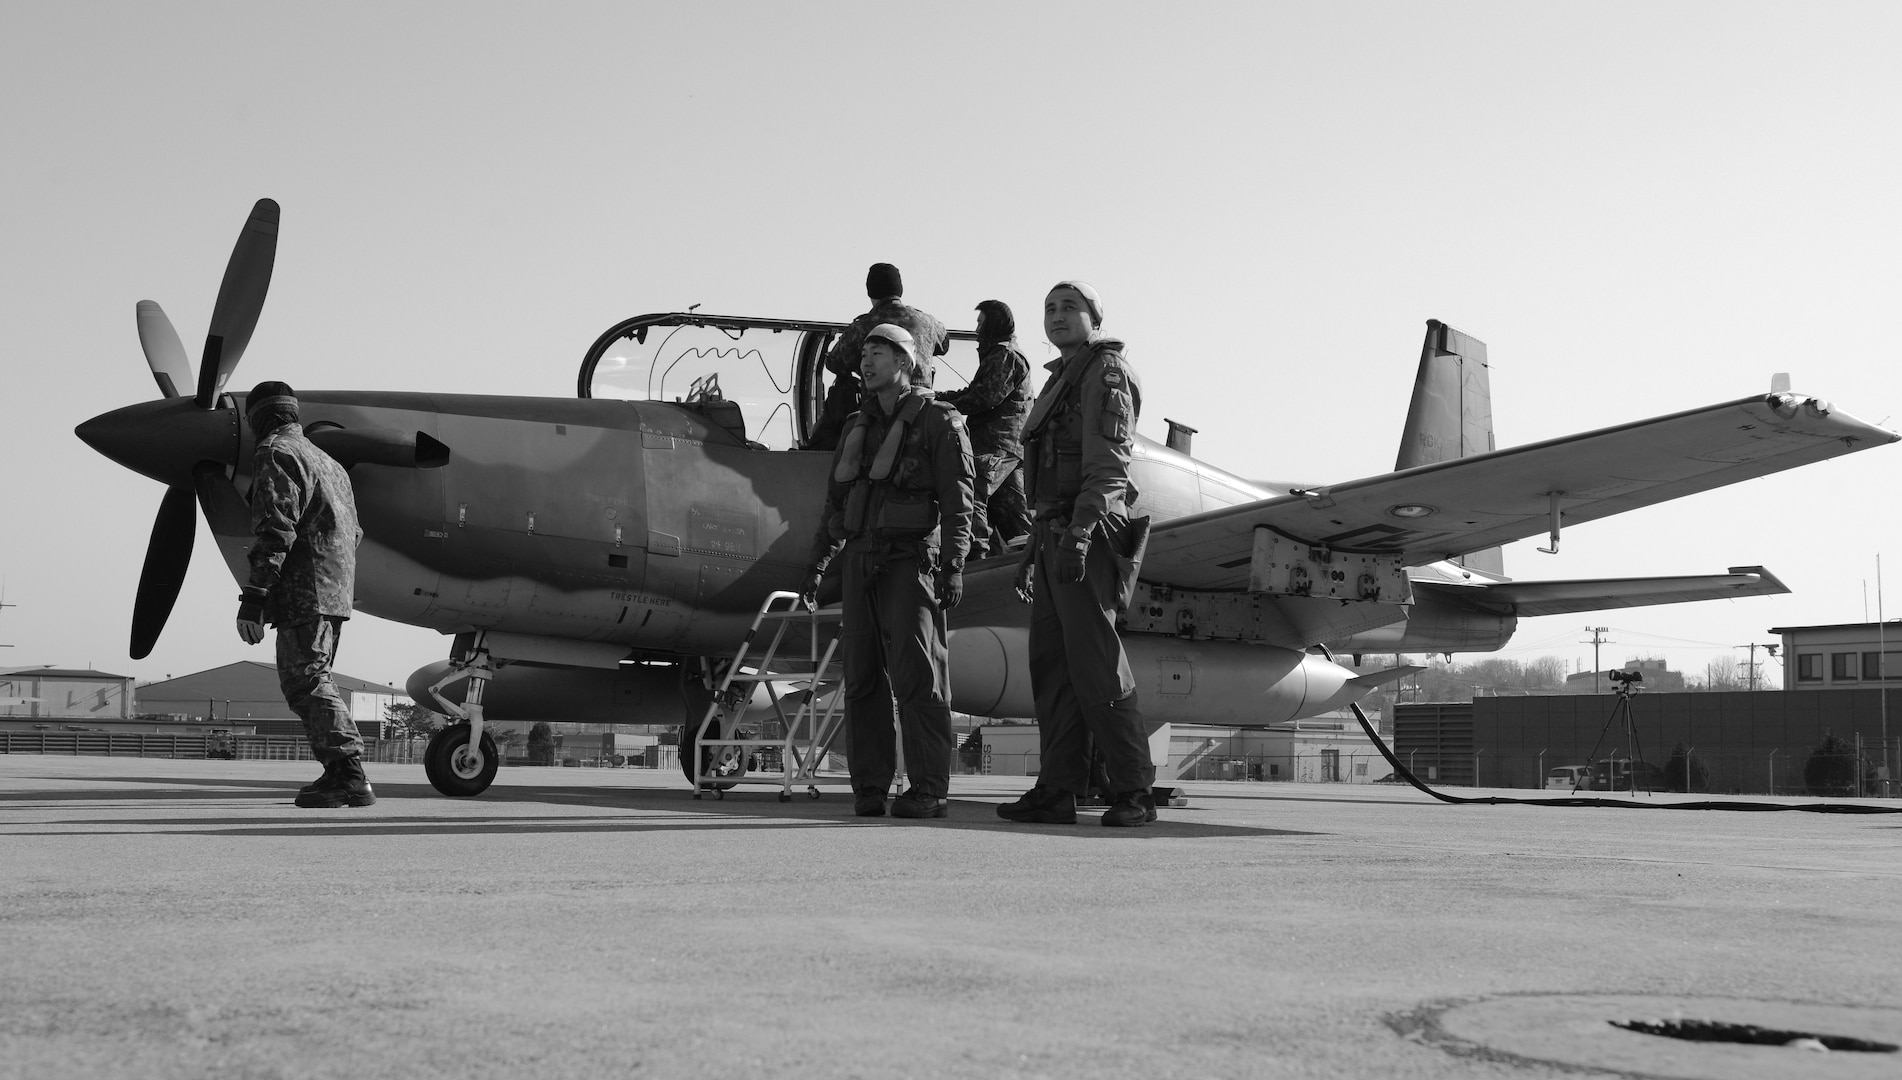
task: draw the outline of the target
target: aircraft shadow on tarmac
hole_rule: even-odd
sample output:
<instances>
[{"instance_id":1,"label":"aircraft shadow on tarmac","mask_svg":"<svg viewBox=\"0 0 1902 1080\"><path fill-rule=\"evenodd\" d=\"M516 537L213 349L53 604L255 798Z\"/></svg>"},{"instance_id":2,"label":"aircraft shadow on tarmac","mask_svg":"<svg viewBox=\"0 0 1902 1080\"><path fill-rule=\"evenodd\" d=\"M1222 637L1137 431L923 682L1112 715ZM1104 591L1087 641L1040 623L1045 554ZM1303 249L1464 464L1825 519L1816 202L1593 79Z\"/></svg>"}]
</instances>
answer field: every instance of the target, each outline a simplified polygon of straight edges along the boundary
<instances>
[{"instance_id":1,"label":"aircraft shadow on tarmac","mask_svg":"<svg viewBox=\"0 0 1902 1080\"><path fill-rule=\"evenodd\" d=\"M947 819L920 821L854 817L849 798L842 791L814 800L802 795L782 804L772 792L738 792L725 799L695 799L684 789L575 787L530 785L491 788L478 799L457 802L441 816L385 816L395 800L424 799L441 805L445 799L427 784L377 784L379 803L375 808L296 809L297 817L87 818L42 823L60 827L60 835L189 832L195 835L295 836L438 835L636 832L761 828L933 828L1089 837L1107 840L1301 836L1322 835L1309 831L1201 823L1184 817L1195 810L1166 810L1159 821L1137 830L1101 828L1096 810L1079 809L1077 826L1021 825L997 819L992 801L953 799ZM128 776L111 778L110 786L77 790L0 792L0 803L85 803L103 807L112 803L226 800L254 803L262 796L278 796L287 810L296 790L281 781ZM667 812L668 818L582 817L544 818L488 814L481 809L488 803L556 805L598 811Z\"/></svg>"}]
</instances>

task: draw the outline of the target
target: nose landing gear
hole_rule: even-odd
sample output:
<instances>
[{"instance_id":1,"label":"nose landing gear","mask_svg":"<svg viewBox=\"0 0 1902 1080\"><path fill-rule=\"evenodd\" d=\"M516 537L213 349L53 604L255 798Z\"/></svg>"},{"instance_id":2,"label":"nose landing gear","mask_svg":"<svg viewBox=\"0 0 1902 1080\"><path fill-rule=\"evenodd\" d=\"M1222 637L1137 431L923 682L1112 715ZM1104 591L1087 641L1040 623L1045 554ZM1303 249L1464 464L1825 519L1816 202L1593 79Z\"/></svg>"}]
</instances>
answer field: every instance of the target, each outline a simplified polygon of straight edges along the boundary
<instances>
[{"instance_id":1,"label":"nose landing gear","mask_svg":"<svg viewBox=\"0 0 1902 1080\"><path fill-rule=\"evenodd\" d=\"M495 670L486 643L486 631L477 631L467 650L455 658L449 671L428 688L437 710L460 721L442 728L432 736L424 754L425 773L432 785L442 794L456 798L479 795L493 783L500 762L498 749L491 735L483 730L483 693ZM444 699L438 691L464 678L470 679L463 706Z\"/></svg>"}]
</instances>

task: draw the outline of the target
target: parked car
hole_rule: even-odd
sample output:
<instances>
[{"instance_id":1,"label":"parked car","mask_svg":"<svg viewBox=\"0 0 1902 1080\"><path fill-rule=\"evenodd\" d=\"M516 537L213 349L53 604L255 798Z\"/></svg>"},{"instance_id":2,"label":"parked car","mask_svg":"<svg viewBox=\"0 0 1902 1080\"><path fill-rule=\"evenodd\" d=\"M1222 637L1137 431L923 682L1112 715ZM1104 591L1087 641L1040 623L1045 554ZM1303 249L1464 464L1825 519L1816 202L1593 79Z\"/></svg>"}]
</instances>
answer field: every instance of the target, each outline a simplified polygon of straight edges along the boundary
<instances>
[{"instance_id":1,"label":"parked car","mask_svg":"<svg viewBox=\"0 0 1902 1080\"><path fill-rule=\"evenodd\" d=\"M1591 767L1586 765L1569 765L1556 767L1547 772L1544 788L1570 791L1575 790L1594 790L1594 781Z\"/></svg>"},{"instance_id":2,"label":"parked car","mask_svg":"<svg viewBox=\"0 0 1902 1080\"><path fill-rule=\"evenodd\" d=\"M1662 768L1645 761L1622 758L1601 759L1594 767L1592 780L1597 790L1628 791L1634 790L1654 792L1667 792L1673 790Z\"/></svg>"}]
</instances>

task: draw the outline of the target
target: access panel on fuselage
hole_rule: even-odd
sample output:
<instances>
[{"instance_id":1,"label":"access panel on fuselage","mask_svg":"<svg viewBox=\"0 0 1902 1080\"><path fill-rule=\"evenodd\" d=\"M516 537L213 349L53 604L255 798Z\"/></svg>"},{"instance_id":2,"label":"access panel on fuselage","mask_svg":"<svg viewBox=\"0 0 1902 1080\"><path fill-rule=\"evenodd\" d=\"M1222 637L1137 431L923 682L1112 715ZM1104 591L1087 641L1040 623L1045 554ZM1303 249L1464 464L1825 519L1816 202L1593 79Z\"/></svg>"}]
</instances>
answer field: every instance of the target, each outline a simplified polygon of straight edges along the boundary
<instances>
[{"instance_id":1,"label":"access panel on fuselage","mask_svg":"<svg viewBox=\"0 0 1902 1080\"><path fill-rule=\"evenodd\" d=\"M590 640L620 640L644 574L642 507L645 501L637 417L627 403L499 398L446 402L439 437L452 448L452 463L444 469L443 578L431 620L438 625L505 628L511 632Z\"/></svg>"},{"instance_id":2,"label":"access panel on fuselage","mask_svg":"<svg viewBox=\"0 0 1902 1080\"><path fill-rule=\"evenodd\" d=\"M657 403L641 403L648 525L646 591L657 603L644 618L650 630L667 636L669 648L688 653L728 653L770 591L797 589L809 566L811 540L822 509L828 453L768 450L745 446L706 424L688 408Z\"/></svg>"}]
</instances>

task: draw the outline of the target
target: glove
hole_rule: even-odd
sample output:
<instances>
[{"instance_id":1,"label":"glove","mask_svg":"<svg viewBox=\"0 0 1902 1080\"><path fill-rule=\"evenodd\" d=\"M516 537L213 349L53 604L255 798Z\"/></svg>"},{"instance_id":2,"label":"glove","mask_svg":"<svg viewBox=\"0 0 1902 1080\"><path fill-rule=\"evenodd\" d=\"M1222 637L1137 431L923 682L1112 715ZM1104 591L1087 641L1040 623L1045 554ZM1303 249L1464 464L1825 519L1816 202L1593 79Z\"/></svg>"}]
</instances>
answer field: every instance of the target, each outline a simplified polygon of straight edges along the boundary
<instances>
[{"instance_id":1,"label":"glove","mask_svg":"<svg viewBox=\"0 0 1902 1080\"><path fill-rule=\"evenodd\" d=\"M823 568L814 568L800 587L800 596L803 602L810 608L817 608L817 593L820 587L823 576Z\"/></svg>"},{"instance_id":2,"label":"glove","mask_svg":"<svg viewBox=\"0 0 1902 1080\"><path fill-rule=\"evenodd\" d=\"M964 589L961 569L941 568L938 572L936 581L939 606L942 610L948 611L958 606L963 597Z\"/></svg>"},{"instance_id":3,"label":"glove","mask_svg":"<svg viewBox=\"0 0 1902 1080\"><path fill-rule=\"evenodd\" d=\"M240 598L240 605L235 622L238 635L246 644L255 645L263 640L265 632L262 614L262 604L267 593L263 589L246 586Z\"/></svg>"},{"instance_id":4,"label":"glove","mask_svg":"<svg viewBox=\"0 0 1902 1080\"><path fill-rule=\"evenodd\" d=\"M1018 569L1015 581L1015 593L1021 603L1029 604L1034 601L1034 557L1035 543L1033 539Z\"/></svg>"},{"instance_id":5,"label":"glove","mask_svg":"<svg viewBox=\"0 0 1902 1080\"><path fill-rule=\"evenodd\" d=\"M1084 579L1087 553L1089 548L1088 536L1078 536L1073 532L1066 532L1058 545L1056 568L1057 573L1062 580L1070 582L1079 582Z\"/></svg>"}]
</instances>

